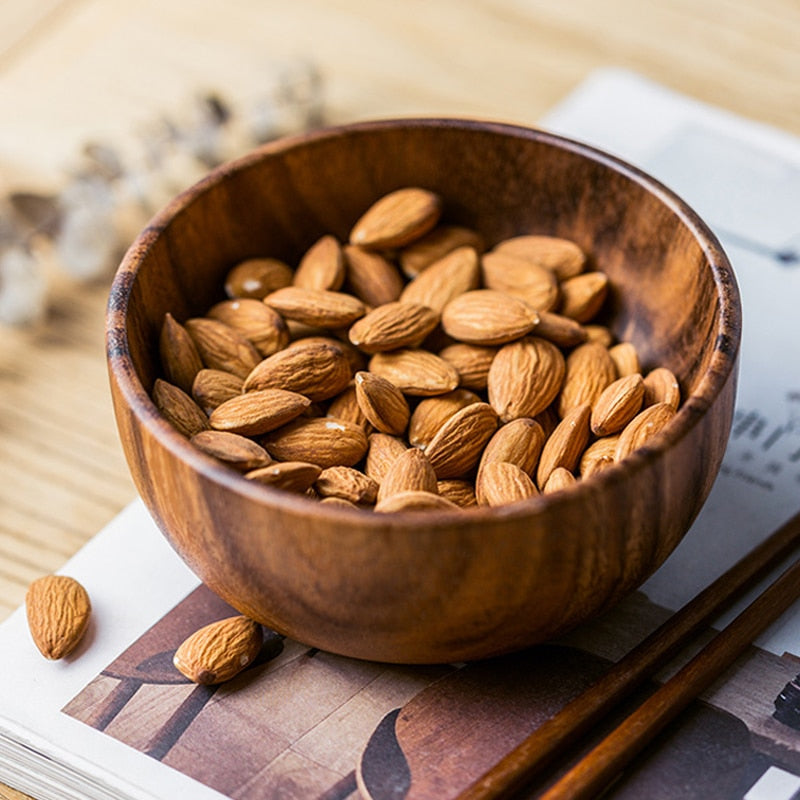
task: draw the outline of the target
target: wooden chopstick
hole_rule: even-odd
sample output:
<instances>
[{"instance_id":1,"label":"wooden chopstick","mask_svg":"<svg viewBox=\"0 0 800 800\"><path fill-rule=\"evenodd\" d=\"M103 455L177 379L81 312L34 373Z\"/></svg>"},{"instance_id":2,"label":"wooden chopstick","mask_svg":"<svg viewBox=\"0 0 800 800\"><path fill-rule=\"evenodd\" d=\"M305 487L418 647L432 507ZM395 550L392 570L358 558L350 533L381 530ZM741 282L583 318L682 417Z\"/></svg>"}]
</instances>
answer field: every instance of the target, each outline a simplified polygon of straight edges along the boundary
<instances>
[{"instance_id":1,"label":"wooden chopstick","mask_svg":"<svg viewBox=\"0 0 800 800\"><path fill-rule=\"evenodd\" d=\"M619 661L599 680L538 728L474 783L458 796L458 800L493 800L510 797L521 789L557 756L583 735L624 698L651 676L701 628L744 592L770 565L774 565L800 543L800 517L798 513L683 607ZM720 644L715 644L720 635L677 675L693 667L681 680L688 682L686 688L677 685L666 694L660 694L678 675L654 695L658 700L646 704L653 725L663 725L714 679L740 652L800 594L800 567L797 563L729 626ZM629 725L617 736L616 731L601 744L601 754L593 751L562 779L573 781L592 781L592 790L622 765L628 750L634 755L640 748ZM563 794L558 782L546 796L550 800L559 797L580 797L578 784L571 784ZM679 704L671 717L669 705L654 715L654 710L665 702ZM610 738L615 757L609 761L611 751L606 743ZM641 746L656 734L655 726ZM690 696L685 701L681 689L688 690ZM795 582L786 577L791 572Z\"/></svg>"}]
</instances>

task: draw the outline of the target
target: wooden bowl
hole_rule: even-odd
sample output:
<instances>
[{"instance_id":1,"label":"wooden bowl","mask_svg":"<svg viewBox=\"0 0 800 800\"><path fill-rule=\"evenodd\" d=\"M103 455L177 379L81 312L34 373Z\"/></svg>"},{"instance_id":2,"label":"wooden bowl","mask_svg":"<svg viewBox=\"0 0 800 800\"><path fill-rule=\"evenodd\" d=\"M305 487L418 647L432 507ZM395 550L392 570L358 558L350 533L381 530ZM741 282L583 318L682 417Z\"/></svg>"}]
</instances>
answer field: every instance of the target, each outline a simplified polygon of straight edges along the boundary
<instances>
[{"instance_id":1,"label":"wooden bowl","mask_svg":"<svg viewBox=\"0 0 800 800\"><path fill-rule=\"evenodd\" d=\"M113 401L122 443L138 490L171 545L210 588L243 613L309 645L345 655L390 662L417 663L475 659L511 651L551 638L607 608L644 581L678 544L699 511L718 472L732 421L740 331L740 303L731 265L706 225L676 196L642 172L589 147L540 131L498 124L456 120L402 120L345 126L273 143L211 173L158 214L130 248L115 278L109 301L107 347ZM668 366L679 378L685 402L667 430L624 462L569 490L512 506L471 511L382 514L332 507L248 481L195 449L160 416L148 395L159 372L158 337L165 311L181 319L202 314L221 298L224 273L242 258L269 254L295 265L303 251L325 232L345 240L354 221L380 195L408 184L426 187L444 196L445 219L478 229L490 244L519 233L542 233L573 238L611 278L610 323L619 338L635 343L645 368Z\"/></svg>"}]
</instances>

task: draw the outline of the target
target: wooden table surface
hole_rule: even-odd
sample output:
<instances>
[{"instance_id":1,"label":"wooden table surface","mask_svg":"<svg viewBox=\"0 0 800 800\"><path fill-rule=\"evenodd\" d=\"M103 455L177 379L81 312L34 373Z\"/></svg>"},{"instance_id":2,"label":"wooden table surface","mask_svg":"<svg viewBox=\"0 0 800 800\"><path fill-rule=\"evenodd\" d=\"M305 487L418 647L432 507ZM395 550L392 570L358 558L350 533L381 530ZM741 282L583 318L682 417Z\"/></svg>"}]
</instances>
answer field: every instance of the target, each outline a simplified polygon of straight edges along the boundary
<instances>
[{"instance_id":1,"label":"wooden table surface","mask_svg":"<svg viewBox=\"0 0 800 800\"><path fill-rule=\"evenodd\" d=\"M356 0L226 0L107 2L100 0L5 0L0 6L0 99L5 110L0 131L0 191L53 185L87 139L123 140L132 129L185 102L198 88L243 93L258 91L280 65L308 58L321 72L327 123L379 117L419 115L470 115L532 125L594 69L605 65L630 68L667 86L800 135L800 4L795 0L656 0L567 0L423 0L360 2ZM109 399L104 359L103 315L110 276L87 285L57 274L53 279L50 310L44 322L29 328L0 328L0 620L21 603L30 580L56 569L136 495L118 442ZM0 787L0 797L18 795Z\"/></svg>"}]
</instances>

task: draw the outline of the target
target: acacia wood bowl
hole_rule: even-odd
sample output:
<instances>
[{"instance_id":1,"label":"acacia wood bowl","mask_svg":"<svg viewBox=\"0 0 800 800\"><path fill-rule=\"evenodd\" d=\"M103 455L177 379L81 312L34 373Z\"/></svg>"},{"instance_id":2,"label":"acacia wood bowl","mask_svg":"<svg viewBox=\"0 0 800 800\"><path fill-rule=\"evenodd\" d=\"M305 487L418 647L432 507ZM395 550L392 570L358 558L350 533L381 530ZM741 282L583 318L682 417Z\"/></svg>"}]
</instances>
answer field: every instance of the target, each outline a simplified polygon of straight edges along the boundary
<instances>
[{"instance_id":1,"label":"acacia wood bowl","mask_svg":"<svg viewBox=\"0 0 800 800\"><path fill-rule=\"evenodd\" d=\"M335 128L272 143L218 169L172 201L139 236L124 258L111 289L107 322L107 352L113 401L122 444L137 488L161 530L184 560L214 592L245 614L308 645L351 656L389 662L428 663L489 657L546 640L606 609L643 582L675 548L702 507L720 466L732 420L742 315L733 269L710 230L685 203L650 177L609 155L542 131L476 121L428 119L371 122ZM545 233L575 240L610 278L609 323L619 338L634 343L645 369L665 365L678 376L685 402L665 431L623 462L565 491L506 507L470 511L379 514L330 506L246 480L196 449L160 416L148 393L159 374L158 338L165 311L180 319L202 314L223 296L223 276L238 260L268 254L295 265L304 251L325 232L346 240L352 224L378 196L407 185L427 187L444 197L445 220L478 229L489 244L520 233Z\"/></svg>"}]
</instances>

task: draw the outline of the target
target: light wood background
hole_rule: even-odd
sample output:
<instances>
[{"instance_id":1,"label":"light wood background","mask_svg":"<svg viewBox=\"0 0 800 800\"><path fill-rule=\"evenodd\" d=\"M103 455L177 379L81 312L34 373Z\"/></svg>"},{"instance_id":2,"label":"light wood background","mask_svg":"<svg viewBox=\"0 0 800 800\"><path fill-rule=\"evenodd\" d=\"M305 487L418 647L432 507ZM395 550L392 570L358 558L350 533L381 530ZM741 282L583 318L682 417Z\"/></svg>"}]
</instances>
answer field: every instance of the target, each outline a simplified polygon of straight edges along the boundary
<instances>
[{"instance_id":1,"label":"light wood background","mask_svg":"<svg viewBox=\"0 0 800 800\"><path fill-rule=\"evenodd\" d=\"M135 127L184 102L199 88L248 93L271 81L276 65L302 57L315 63L323 75L326 121L332 123L377 117L419 115L467 115L531 124L598 66L623 66L705 101L800 135L800 4L795 0L707 0L556 0L372 0L225 0L136 0L4 0L0 5L0 190L51 185L88 138L122 139ZM0 328L0 620L22 602L29 581L58 567L135 496L118 443L108 395L103 342L103 315L109 279L86 286L60 276L52 290L53 305L45 322L30 329ZM0 798L20 796L0 787Z\"/></svg>"}]
</instances>

